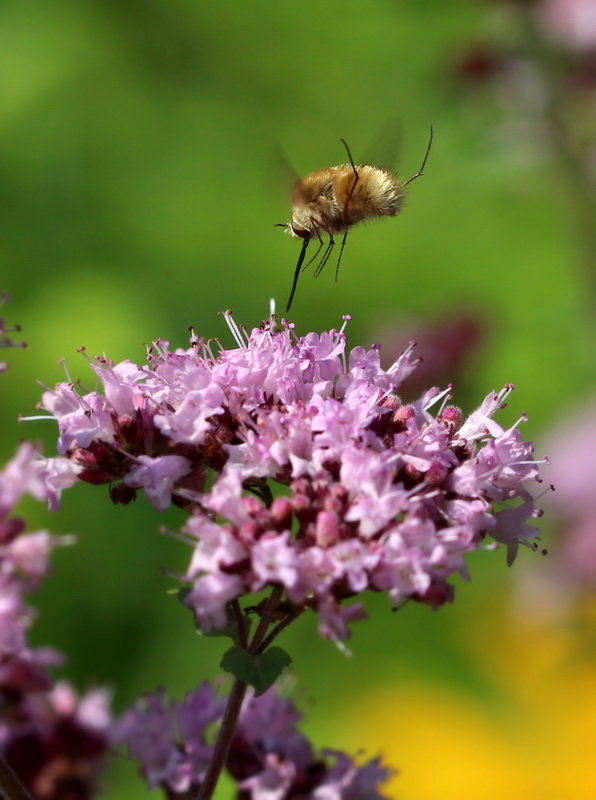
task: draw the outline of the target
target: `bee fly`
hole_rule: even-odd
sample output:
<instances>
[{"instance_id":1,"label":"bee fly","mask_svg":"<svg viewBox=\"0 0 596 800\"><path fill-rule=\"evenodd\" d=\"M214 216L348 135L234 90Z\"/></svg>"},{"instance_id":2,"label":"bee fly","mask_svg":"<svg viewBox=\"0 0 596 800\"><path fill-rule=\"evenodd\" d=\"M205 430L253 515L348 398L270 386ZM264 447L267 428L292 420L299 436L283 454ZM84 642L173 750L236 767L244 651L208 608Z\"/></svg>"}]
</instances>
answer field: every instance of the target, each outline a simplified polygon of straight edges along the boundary
<instances>
[{"instance_id":1,"label":"bee fly","mask_svg":"<svg viewBox=\"0 0 596 800\"><path fill-rule=\"evenodd\" d=\"M335 274L336 281L348 233L351 227L362 221L377 217L397 215L402 207L405 187L423 174L433 141L433 130L431 125L428 144L423 160L417 172L404 182L394 173L387 169L370 165L355 165L347 141L341 139L347 153L349 164L330 167L315 171L298 180L293 186L291 220L287 223L279 223L293 237L302 239L302 245L294 273L292 286L286 309L290 309L295 292L300 272L317 259L321 250L325 247L315 269L315 278L319 275L329 259L335 245L334 235L343 233ZM318 239L318 246L312 258L303 266L307 248L313 238ZM328 234L326 246L321 234Z\"/></svg>"}]
</instances>

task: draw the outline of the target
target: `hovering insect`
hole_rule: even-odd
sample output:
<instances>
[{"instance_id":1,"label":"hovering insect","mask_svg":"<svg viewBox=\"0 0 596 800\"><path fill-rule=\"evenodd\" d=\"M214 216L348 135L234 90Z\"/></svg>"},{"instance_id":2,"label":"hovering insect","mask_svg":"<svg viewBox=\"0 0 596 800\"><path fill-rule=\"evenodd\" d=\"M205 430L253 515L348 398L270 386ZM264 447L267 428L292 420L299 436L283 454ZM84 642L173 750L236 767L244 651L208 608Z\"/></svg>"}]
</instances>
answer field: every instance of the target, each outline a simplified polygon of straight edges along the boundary
<instances>
[{"instance_id":1,"label":"hovering insect","mask_svg":"<svg viewBox=\"0 0 596 800\"><path fill-rule=\"evenodd\" d=\"M334 235L343 233L335 274L336 281L348 233L351 227L360 222L377 217L397 215L402 207L405 187L422 175L432 146L433 130L431 125L428 144L423 160L417 172L405 181L388 169L370 165L355 165L350 149L344 138L340 139L347 152L349 163L317 170L296 181L292 191L292 205L291 218L288 223L279 223L292 237L302 239L302 245L294 273L292 287L286 308L289 312L293 300L300 272L316 260L320 252L324 249L315 269L315 278L319 275L329 259L335 245ZM307 248L313 238L318 239L318 246L312 258L303 266ZM323 242L322 234L328 235L327 243Z\"/></svg>"}]
</instances>

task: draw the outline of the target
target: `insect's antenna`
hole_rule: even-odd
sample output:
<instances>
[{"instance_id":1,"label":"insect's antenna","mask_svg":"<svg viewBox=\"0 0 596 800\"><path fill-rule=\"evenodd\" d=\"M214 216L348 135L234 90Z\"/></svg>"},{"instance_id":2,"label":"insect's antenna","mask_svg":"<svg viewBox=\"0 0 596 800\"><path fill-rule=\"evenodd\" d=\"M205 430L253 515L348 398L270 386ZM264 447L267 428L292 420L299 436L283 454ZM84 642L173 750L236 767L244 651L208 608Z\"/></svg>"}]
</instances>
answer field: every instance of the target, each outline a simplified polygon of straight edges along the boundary
<instances>
[{"instance_id":1,"label":"insect's antenna","mask_svg":"<svg viewBox=\"0 0 596 800\"><path fill-rule=\"evenodd\" d=\"M339 256L338 255L338 260L336 265L335 278L336 283L338 279L339 269L340 265L349 229L346 230L342 239Z\"/></svg>"},{"instance_id":2,"label":"insect's antenna","mask_svg":"<svg viewBox=\"0 0 596 800\"><path fill-rule=\"evenodd\" d=\"M306 254L306 250L311 239L305 239L303 241L297 264L295 269L291 291L286 308L286 312L289 312L295 292L302 265Z\"/></svg>"},{"instance_id":3,"label":"insect's antenna","mask_svg":"<svg viewBox=\"0 0 596 800\"><path fill-rule=\"evenodd\" d=\"M415 174L403 183L404 187L414 180L423 175L424 169L428 159L430 152L433 140L433 127L431 124L430 129L430 134L427 149L420 167L416 174Z\"/></svg>"},{"instance_id":4,"label":"insect's antenna","mask_svg":"<svg viewBox=\"0 0 596 800\"><path fill-rule=\"evenodd\" d=\"M358 172L356 167L349 147L345 139L340 137L340 140L343 144L346 149L348 156L350 164L352 167L356 180L358 179Z\"/></svg>"},{"instance_id":5,"label":"insect's antenna","mask_svg":"<svg viewBox=\"0 0 596 800\"><path fill-rule=\"evenodd\" d=\"M354 162L350 149L345 139L340 137L340 140L345 146L354 175L354 181L344 205L344 224L347 224L349 215L349 205L356 186L359 180L359 174Z\"/></svg>"}]
</instances>

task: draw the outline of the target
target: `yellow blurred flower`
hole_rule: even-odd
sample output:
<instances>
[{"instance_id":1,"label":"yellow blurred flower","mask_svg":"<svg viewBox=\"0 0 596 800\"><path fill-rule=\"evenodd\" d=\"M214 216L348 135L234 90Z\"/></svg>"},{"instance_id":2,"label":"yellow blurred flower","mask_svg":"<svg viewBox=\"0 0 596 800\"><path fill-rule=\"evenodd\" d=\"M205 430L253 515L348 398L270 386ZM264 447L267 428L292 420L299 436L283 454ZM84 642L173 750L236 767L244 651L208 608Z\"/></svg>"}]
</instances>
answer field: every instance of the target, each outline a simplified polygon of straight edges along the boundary
<instances>
[{"instance_id":1,"label":"yellow blurred flower","mask_svg":"<svg viewBox=\"0 0 596 800\"><path fill-rule=\"evenodd\" d=\"M499 625L485 625L480 618L470 631L471 657L478 659L478 666L493 684L489 700L440 684L383 685L364 697L349 711L353 726L344 719L344 731L352 748L365 742L368 751L380 751L387 762L401 771L386 787L387 795L396 800L476 800L594 800L596 796L596 652L588 646L594 637L594 627L560 627L503 619Z\"/></svg>"}]
</instances>

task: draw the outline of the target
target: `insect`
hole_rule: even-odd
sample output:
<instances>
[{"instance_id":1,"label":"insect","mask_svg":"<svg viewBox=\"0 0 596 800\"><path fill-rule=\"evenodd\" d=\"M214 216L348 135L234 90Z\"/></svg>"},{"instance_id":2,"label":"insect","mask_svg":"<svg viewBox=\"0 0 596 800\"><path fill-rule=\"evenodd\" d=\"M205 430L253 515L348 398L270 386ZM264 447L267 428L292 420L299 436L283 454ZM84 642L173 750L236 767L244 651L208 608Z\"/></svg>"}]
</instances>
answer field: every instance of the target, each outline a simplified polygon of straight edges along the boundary
<instances>
[{"instance_id":1,"label":"insect","mask_svg":"<svg viewBox=\"0 0 596 800\"><path fill-rule=\"evenodd\" d=\"M349 229L360 222L377 217L397 215L402 208L405 187L422 175L432 146L433 130L431 125L428 144L423 160L417 172L404 182L393 172L382 167L355 164L349 147L344 138L340 139L346 150L349 163L317 170L296 181L293 187L291 218L288 223L279 223L292 237L302 239L302 245L294 273L292 286L286 309L290 310L301 271L314 262L323 251L315 269L315 278L319 275L326 264L336 244L334 236L343 233L335 274L336 281ZM317 238L318 246L312 258L303 266L308 246L313 238ZM323 239L325 233L328 238L326 244Z\"/></svg>"}]
</instances>

